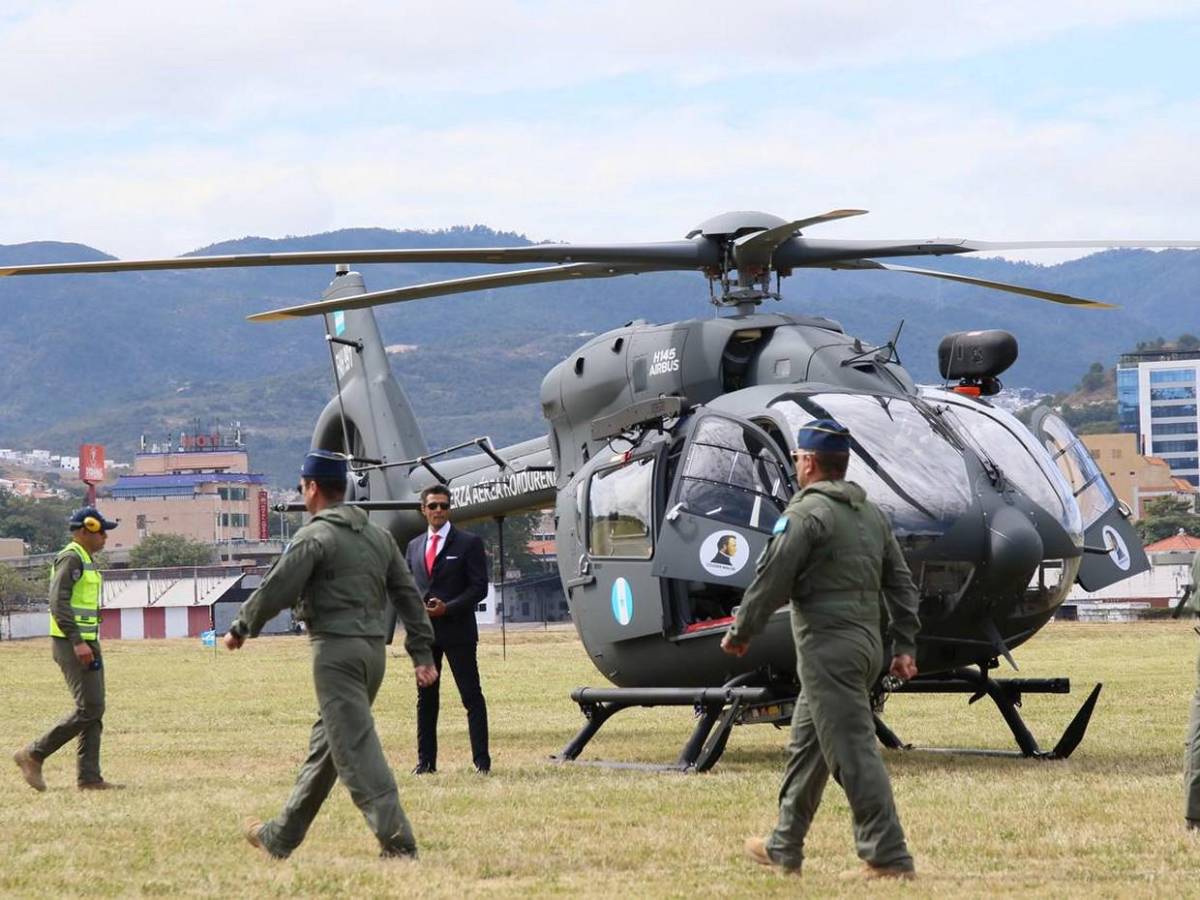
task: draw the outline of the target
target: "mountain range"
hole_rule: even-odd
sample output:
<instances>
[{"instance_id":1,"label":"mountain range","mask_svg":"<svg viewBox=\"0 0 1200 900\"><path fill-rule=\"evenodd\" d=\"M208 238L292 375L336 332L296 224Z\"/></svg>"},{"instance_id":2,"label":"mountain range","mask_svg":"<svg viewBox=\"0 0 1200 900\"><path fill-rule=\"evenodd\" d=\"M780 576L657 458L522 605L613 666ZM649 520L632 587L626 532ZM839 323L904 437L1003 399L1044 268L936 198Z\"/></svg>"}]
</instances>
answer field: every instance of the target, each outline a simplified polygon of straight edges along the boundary
<instances>
[{"instance_id":1,"label":"mountain range","mask_svg":"<svg viewBox=\"0 0 1200 900\"><path fill-rule=\"evenodd\" d=\"M312 423L334 389L320 318L265 325L245 322L248 313L318 298L333 274L327 266L296 267L0 279L0 339L8 351L0 356L0 447L42 447L69 454L82 442L104 442L115 459L130 459L142 433L152 441L191 426L241 421L254 467L282 486L291 484ZM1108 251L1051 267L993 259L942 258L913 261L919 265L1115 302L1117 310L1083 310L932 279L890 273L801 270L784 282L784 301L763 306L768 311L829 316L869 343L883 343L904 320L899 355L918 380L936 382L936 345L946 332L1002 327L1019 337L1020 355L1004 382L1051 392L1070 388L1094 360L1108 366L1138 341L1200 331L1200 252ZM409 396L432 448L487 434L500 446L543 433L537 394L542 375L592 334L638 318L657 323L713 315L705 282L697 273L661 273L622 278L506 289L381 307L376 311L394 369ZM258 253L329 249L518 246L531 243L519 234L474 226L433 232L356 229L277 239L250 237L214 244L194 254ZM490 271L482 266L374 265L362 267L369 290ZM86 245L47 241L0 247L0 266L112 258Z\"/></svg>"}]
</instances>

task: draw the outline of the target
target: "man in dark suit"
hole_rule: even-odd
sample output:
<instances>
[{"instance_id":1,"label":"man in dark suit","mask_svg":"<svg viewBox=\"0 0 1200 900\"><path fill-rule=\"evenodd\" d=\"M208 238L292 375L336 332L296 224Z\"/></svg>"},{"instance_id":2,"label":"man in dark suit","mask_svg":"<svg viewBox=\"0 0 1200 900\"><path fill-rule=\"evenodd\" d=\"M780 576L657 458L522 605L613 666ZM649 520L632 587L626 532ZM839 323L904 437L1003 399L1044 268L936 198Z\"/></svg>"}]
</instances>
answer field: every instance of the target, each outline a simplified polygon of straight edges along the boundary
<instances>
[{"instance_id":1,"label":"man in dark suit","mask_svg":"<svg viewBox=\"0 0 1200 900\"><path fill-rule=\"evenodd\" d=\"M483 542L478 536L454 527L449 521L451 500L448 488L435 484L421 492L422 512L428 524L426 531L408 543L406 558L434 628L434 662L440 675L444 658L448 661L463 705L466 710L474 767L481 773L490 773L491 761L488 748L487 709L480 682L477 658L478 630L475 617L476 606L487 597L487 565ZM426 774L436 772L437 748L437 724L440 702L439 683L418 688L418 761L413 774Z\"/></svg>"}]
</instances>

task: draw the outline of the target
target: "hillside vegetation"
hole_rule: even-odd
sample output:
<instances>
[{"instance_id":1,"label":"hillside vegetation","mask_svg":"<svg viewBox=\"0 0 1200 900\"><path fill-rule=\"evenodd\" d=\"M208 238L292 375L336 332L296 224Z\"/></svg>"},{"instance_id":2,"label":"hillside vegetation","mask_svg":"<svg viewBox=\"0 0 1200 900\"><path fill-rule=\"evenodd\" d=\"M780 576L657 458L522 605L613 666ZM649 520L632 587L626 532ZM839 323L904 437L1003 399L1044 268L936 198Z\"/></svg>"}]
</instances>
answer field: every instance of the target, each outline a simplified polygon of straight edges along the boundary
<instances>
[{"instance_id":1,"label":"hillside vegetation","mask_svg":"<svg viewBox=\"0 0 1200 900\"><path fill-rule=\"evenodd\" d=\"M0 432L6 444L68 450L86 440L106 443L111 455L129 457L143 431L154 437L200 422L242 421L256 466L286 485L316 416L332 392L327 349L317 319L267 325L246 323L247 313L318 298L332 276L329 266L283 268L0 279L0 337L9 351L0 358ZM768 311L827 314L867 341L882 342L905 320L900 356L919 380L936 380L936 344L950 330L1005 327L1021 339L1020 357L1004 381L1051 391L1065 390L1093 360L1114 360L1133 335L1153 335L1183 327L1200 332L1194 286L1200 283L1200 255L1183 251L1113 251L1050 267L988 259L937 259L936 267L1121 303L1120 310L1086 311L939 281L881 273L800 271L784 282L785 300ZM698 273L663 273L622 279L509 289L397 305L377 311L386 343L416 346L391 358L433 447L488 433L500 444L543 432L537 391L544 371L583 342L582 332L600 332L637 317L657 322L711 315L706 284ZM196 253L254 253L336 248L512 246L530 243L518 234L467 227L435 232L352 229L307 237L247 238L212 245ZM484 266L379 265L363 267L369 290L488 271ZM102 252L82 245L47 242L0 247L0 265L105 258Z\"/></svg>"}]
</instances>

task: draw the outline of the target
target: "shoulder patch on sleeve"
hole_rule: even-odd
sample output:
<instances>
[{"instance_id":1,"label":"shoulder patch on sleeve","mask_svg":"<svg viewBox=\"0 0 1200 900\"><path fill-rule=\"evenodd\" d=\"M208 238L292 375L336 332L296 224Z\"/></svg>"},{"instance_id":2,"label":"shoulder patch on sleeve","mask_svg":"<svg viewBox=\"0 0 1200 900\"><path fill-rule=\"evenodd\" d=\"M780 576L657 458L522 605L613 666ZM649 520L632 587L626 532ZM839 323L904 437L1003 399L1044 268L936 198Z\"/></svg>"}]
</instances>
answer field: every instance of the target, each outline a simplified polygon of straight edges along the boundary
<instances>
[{"instance_id":1,"label":"shoulder patch on sleeve","mask_svg":"<svg viewBox=\"0 0 1200 900\"><path fill-rule=\"evenodd\" d=\"M772 535L778 535L784 533L788 526L788 517L785 515L781 515L777 520L772 530Z\"/></svg>"},{"instance_id":2,"label":"shoulder patch on sleeve","mask_svg":"<svg viewBox=\"0 0 1200 900\"><path fill-rule=\"evenodd\" d=\"M81 568L77 569L71 569L71 576L73 581L79 581L82 577L84 571Z\"/></svg>"}]
</instances>

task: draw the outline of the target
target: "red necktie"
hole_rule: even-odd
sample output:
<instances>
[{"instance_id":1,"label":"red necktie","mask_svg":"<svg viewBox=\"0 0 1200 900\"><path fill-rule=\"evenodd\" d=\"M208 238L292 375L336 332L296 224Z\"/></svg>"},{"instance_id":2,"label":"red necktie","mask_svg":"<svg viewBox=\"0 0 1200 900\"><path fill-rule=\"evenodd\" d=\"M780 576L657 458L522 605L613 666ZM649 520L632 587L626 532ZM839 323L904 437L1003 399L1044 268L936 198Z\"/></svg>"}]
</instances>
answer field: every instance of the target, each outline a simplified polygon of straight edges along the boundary
<instances>
[{"instance_id":1,"label":"red necktie","mask_svg":"<svg viewBox=\"0 0 1200 900\"><path fill-rule=\"evenodd\" d=\"M439 535L437 532L430 535L427 545L425 556L426 569L429 576L432 576L432 569L437 555Z\"/></svg>"}]
</instances>

